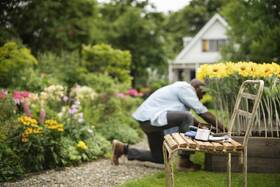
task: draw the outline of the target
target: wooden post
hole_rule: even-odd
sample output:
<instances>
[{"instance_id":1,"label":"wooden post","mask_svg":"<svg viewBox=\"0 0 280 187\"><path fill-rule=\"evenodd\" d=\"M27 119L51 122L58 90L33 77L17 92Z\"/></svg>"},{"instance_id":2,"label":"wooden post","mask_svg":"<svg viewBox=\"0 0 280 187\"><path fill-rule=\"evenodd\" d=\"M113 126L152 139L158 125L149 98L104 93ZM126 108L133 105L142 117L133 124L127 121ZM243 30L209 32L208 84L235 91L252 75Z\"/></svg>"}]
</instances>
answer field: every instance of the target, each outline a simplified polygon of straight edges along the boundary
<instances>
[{"instance_id":1,"label":"wooden post","mask_svg":"<svg viewBox=\"0 0 280 187\"><path fill-rule=\"evenodd\" d=\"M231 153L228 153L228 169L227 167L228 171L228 187L231 187Z\"/></svg>"}]
</instances>

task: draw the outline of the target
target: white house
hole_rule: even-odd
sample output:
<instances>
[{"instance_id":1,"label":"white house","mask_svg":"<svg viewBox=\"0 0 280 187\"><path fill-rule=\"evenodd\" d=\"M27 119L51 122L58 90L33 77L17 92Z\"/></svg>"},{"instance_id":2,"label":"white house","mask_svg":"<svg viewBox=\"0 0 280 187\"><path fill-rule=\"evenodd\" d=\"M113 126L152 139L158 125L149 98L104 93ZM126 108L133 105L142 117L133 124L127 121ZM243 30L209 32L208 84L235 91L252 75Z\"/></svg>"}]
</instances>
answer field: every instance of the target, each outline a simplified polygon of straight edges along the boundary
<instances>
[{"instance_id":1,"label":"white house","mask_svg":"<svg viewBox=\"0 0 280 187\"><path fill-rule=\"evenodd\" d=\"M215 14L203 27L193 38L189 37L183 37L184 47L182 50L177 56L173 62L169 63L169 81L172 82L179 80L184 80L188 81L195 77L196 71L201 64L208 64L217 62L221 59L220 50L227 40L226 32L228 25L226 21L219 14Z\"/></svg>"}]
</instances>

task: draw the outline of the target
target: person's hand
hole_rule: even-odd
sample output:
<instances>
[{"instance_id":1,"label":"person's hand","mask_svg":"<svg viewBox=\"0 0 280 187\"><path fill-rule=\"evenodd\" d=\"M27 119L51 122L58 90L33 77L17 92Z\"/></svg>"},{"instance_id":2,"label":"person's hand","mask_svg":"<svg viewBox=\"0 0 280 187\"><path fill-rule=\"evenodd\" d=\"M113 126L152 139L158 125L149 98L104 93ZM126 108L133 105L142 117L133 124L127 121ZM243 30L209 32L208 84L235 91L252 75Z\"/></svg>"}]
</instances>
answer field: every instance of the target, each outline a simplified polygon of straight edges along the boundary
<instances>
[{"instance_id":1,"label":"person's hand","mask_svg":"<svg viewBox=\"0 0 280 187\"><path fill-rule=\"evenodd\" d=\"M200 123L199 121L198 128L200 128L204 129L209 128L209 124L204 123Z\"/></svg>"}]
</instances>

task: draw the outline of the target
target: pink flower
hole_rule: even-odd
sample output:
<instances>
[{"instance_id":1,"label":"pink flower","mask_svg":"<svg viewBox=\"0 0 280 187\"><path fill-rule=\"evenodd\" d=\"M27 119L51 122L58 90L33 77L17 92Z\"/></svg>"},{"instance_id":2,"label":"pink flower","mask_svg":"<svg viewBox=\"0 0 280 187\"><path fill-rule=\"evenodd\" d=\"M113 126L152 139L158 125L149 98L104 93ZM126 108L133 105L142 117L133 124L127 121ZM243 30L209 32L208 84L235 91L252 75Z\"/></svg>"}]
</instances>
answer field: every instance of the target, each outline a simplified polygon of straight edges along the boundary
<instances>
[{"instance_id":1,"label":"pink flower","mask_svg":"<svg viewBox=\"0 0 280 187\"><path fill-rule=\"evenodd\" d=\"M139 92L135 89L132 88L128 90L127 93L128 95L136 97L137 96L144 96L142 95L144 94Z\"/></svg>"},{"instance_id":2,"label":"pink flower","mask_svg":"<svg viewBox=\"0 0 280 187\"><path fill-rule=\"evenodd\" d=\"M41 107L40 113L40 117L39 122L40 124L44 124L45 119L46 115L46 113L44 109L42 108Z\"/></svg>"},{"instance_id":3,"label":"pink flower","mask_svg":"<svg viewBox=\"0 0 280 187\"><path fill-rule=\"evenodd\" d=\"M117 98L118 97L123 98L126 96L124 93L116 93Z\"/></svg>"},{"instance_id":4,"label":"pink flower","mask_svg":"<svg viewBox=\"0 0 280 187\"><path fill-rule=\"evenodd\" d=\"M23 99L28 97L29 96L29 92L25 91L20 92L22 91L14 91L13 96L13 98L16 103L16 104L20 104L20 101L21 103Z\"/></svg>"},{"instance_id":5,"label":"pink flower","mask_svg":"<svg viewBox=\"0 0 280 187\"><path fill-rule=\"evenodd\" d=\"M138 95L138 91L136 89L132 89L132 88L128 90L127 93L128 95L133 96L137 96Z\"/></svg>"},{"instance_id":6,"label":"pink flower","mask_svg":"<svg viewBox=\"0 0 280 187\"><path fill-rule=\"evenodd\" d=\"M27 116L31 117L32 115L29 108L29 104L26 102L24 102L23 107L24 112Z\"/></svg>"},{"instance_id":7,"label":"pink flower","mask_svg":"<svg viewBox=\"0 0 280 187\"><path fill-rule=\"evenodd\" d=\"M26 98L29 97L29 92L27 91L23 91L20 93L22 97Z\"/></svg>"}]
</instances>

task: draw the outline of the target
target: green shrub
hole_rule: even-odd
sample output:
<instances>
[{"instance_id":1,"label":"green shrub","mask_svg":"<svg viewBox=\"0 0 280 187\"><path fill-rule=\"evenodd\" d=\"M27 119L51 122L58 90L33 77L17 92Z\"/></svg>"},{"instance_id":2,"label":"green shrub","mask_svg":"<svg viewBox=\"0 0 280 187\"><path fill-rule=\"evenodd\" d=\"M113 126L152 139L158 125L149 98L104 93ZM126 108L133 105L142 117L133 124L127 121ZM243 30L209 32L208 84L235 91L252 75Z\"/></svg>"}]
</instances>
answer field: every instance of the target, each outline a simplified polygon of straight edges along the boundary
<instances>
[{"instance_id":1,"label":"green shrub","mask_svg":"<svg viewBox=\"0 0 280 187\"><path fill-rule=\"evenodd\" d=\"M19 178L23 175L25 171L22 164L20 157L6 144L4 144L0 142L0 161L1 159L0 166L0 182L11 180L15 178Z\"/></svg>"},{"instance_id":2,"label":"green shrub","mask_svg":"<svg viewBox=\"0 0 280 187\"><path fill-rule=\"evenodd\" d=\"M86 69L80 66L80 57L78 51L73 51L75 52L63 52L59 55L57 55L53 53L45 53L39 54L38 61L39 59L40 65L38 68L40 73L46 75L48 75L54 77L62 83L67 85L70 89L73 85L77 83L80 84L82 83L82 75L87 73Z\"/></svg>"},{"instance_id":3,"label":"green shrub","mask_svg":"<svg viewBox=\"0 0 280 187\"><path fill-rule=\"evenodd\" d=\"M17 83L17 89L22 90L28 90L33 92L36 91L43 91L43 89L51 85L56 84L60 84L61 81L55 76L54 76L51 74L47 74L41 73L37 70L31 69L26 69L23 74L24 75L20 77Z\"/></svg>"},{"instance_id":4,"label":"green shrub","mask_svg":"<svg viewBox=\"0 0 280 187\"><path fill-rule=\"evenodd\" d=\"M135 129L134 129L127 124L125 123L121 123L118 121L112 118L112 119L107 121L107 122L102 124L98 130L106 139L110 140L117 139L123 142L129 143L130 144L134 144L140 141L140 137Z\"/></svg>"},{"instance_id":5,"label":"green shrub","mask_svg":"<svg viewBox=\"0 0 280 187\"><path fill-rule=\"evenodd\" d=\"M62 151L61 149L62 164L65 166L73 164L76 164L82 161L80 160L82 159L79 152L76 147L76 142L70 137L63 137L62 140Z\"/></svg>"},{"instance_id":6,"label":"green shrub","mask_svg":"<svg viewBox=\"0 0 280 187\"><path fill-rule=\"evenodd\" d=\"M24 75L25 70L29 68L32 68L33 65L37 64L37 60L36 59L31 53L29 49L22 47L18 46L15 42L7 42L4 46L0 47L0 78L1 86L5 87L10 86L14 86L18 85L18 81L20 77Z\"/></svg>"},{"instance_id":7,"label":"green shrub","mask_svg":"<svg viewBox=\"0 0 280 187\"><path fill-rule=\"evenodd\" d=\"M107 74L114 79L119 83L130 83L131 81L130 70L131 60L131 56L129 52L127 51L122 51L117 49L113 49L111 46L104 44L98 44L100 45L90 46L83 46L82 53L82 59L83 59L82 63L88 70L88 71L96 73Z\"/></svg>"}]
</instances>

